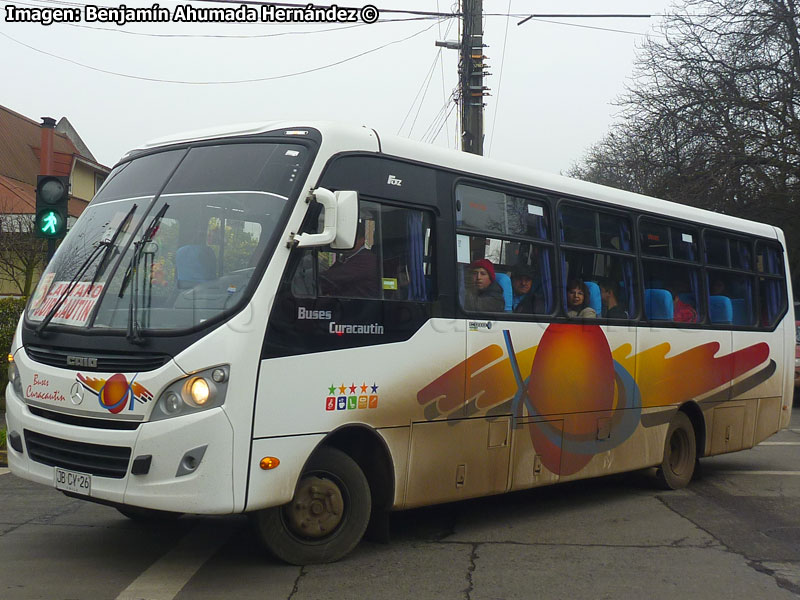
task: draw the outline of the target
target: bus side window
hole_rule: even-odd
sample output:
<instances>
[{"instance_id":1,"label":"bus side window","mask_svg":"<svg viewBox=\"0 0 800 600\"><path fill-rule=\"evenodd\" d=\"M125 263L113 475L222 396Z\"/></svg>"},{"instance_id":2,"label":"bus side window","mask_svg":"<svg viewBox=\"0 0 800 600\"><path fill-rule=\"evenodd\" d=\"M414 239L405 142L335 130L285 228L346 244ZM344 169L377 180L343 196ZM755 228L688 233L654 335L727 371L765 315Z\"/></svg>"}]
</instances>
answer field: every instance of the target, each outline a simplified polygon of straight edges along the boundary
<instances>
[{"instance_id":1,"label":"bus side window","mask_svg":"<svg viewBox=\"0 0 800 600\"><path fill-rule=\"evenodd\" d=\"M554 308L552 248L542 244L475 236L457 235L458 251L458 294L462 306L466 311L495 313L512 312L519 314L550 314ZM476 280L476 272L479 268L485 271L491 281Z\"/></svg>"},{"instance_id":2,"label":"bus side window","mask_svg":"<svg viewBox=\"0 0 800 600\"><path fill-rule=\"evenodd\" d=\"M336 252L326 248L316 251L316 270L315 291L320 297L359 298L424 302L434 300L433 241L432 216L426 212L361 201L360 206L360 220L354 248L343 252ZM315 261L304 257L297 266L293 281L293 290L310 292L307 280Z\"/></svg>"},{"instance_id":3,"label":"bus side window","mask_svg":"<svg viewBox=\"0 0 800 600\"><path fill-rule=\"evenodd\" d=\"M697 268L682 264L663 261L643 260L642 265L645 291L650 290L649 297L645 299L650 304L645 306L645 315L648 320L669 320L669 313L661 310L655 310L654 300L660 298L665 290L672 299L673 306L672 315L672 321L682 323L697 323L703 321L704 315L702 306L700 302L702 289L699 273Z\"/></svg>"},{"instance_id":4,"label":"bus side window","mask_svg":"<svg viewBox=\"0 0 800 600\"><path fill-rule=\"evenodd\" d=\"M434 296L432 265L433 250L432 219L431 214L422 211L383 206L381 213L382 235L382 272L381 285L384 299L414 301L419 302L432 300Z\"/></svg>"}]
</instances>

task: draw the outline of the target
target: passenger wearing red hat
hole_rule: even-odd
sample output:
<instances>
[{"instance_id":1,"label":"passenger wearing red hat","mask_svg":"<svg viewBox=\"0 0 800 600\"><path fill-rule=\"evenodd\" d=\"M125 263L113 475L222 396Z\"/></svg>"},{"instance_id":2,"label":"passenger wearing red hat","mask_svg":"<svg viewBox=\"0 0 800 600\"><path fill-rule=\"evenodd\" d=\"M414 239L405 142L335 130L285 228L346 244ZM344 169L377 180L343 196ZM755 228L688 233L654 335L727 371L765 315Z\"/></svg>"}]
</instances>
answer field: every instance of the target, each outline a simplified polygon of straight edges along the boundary
<instances>
[{"instance_id":1,"label":"passenger wearing red hat","mask_svg":"<svg viewBox=\"0 0 800 600\"><path fill-rule=\"evenodd\" d=\"M497 282L493 264L487 259L477 259L470 264L472 278L467 280L467 286L464 306L466 310L494 312L503 312L505 305L502 288Z\"/></svg>"}]
</instances>

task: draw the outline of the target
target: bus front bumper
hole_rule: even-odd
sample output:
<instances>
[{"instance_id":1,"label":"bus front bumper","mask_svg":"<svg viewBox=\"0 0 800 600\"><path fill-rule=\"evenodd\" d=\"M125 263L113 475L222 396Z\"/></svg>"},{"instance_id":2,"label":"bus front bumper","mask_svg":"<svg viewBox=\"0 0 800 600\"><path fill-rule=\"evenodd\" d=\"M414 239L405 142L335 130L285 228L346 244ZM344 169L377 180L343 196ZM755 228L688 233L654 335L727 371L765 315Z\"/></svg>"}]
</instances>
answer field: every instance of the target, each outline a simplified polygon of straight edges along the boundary
<instances>
[{"instance_id":1,"label":"bus front bumper","mask_svg":"<svg viewBox=\"0 0 800 600\"><path fill-rule=\"evenodd\" d=\"M56 477L60 461L57 448L93 450L92 445L112 448L114 452L130 450L130 458L126 465L123 458L118 472L111 476L92 474L89 483L78 492L70 490L74 496L85 495L88 500L184 513L228 514L234 511L233 476L233 428L224 411L220 408L160 421L142 423L136 430L112 430L81 427L58 422L33 414L9 385L6 391L6 415L8 436L19 436L22 447L18 450L8 443L8 462L12 473L22 478L56 488ZM82 471L64 466L71 471L81 472L92 471L92 466ZM49 446L36 448L30 445L43 442ZM30 454L33 448L36 460Z\"/></svg>"}]
</instances>

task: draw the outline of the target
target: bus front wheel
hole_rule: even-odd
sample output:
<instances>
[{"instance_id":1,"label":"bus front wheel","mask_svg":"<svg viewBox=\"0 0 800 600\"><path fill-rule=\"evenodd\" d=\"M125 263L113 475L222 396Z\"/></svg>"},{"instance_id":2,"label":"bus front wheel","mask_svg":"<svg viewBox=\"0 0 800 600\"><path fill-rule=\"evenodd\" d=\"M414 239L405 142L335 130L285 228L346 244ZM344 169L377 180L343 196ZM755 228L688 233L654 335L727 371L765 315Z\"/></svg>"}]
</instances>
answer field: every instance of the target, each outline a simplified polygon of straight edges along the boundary
<instances>
[{"instance_id":1,"label":"bus front wheel","mask_svg":"<svg viewBox=\"0 0 800 600\"><path fill-rule=\"evenodd\" d=\"M657 471L657 477L662 488L674 490L687 487L694 473L697 457L695 432L691 421L685 413L679 411L671 421L667 433L663 460Z\"/></svg>"},{"instance_id":2,"label":"bus front wheel","mask_svg":"<svg viewBox=\"0 0 800 600\"><path fill-rule=\"evenodd\" d=\"M356 462L346 454L334 448L322 447L310 458L299 480L292 501L285 505L259 511L254 516L256 528L262 542L273 555L287 563L299 565L324 563L336 561L351 551L362 538L370 518L371 500L369 484L364 474Z\"/></svg>"}]
</instances>

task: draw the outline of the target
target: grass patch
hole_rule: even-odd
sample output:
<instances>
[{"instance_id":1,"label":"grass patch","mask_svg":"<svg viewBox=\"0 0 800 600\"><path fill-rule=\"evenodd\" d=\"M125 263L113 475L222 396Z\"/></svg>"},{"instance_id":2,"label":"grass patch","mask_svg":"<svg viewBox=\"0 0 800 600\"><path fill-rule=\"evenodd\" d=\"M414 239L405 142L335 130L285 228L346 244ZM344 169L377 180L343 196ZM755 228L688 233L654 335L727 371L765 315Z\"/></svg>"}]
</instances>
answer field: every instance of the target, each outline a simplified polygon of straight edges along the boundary
<instances>
[{"instance_id":1,"label":"grass patch","mask_svg":"<svg viewBox=\"0 0 800 600\"><path fill-rule=\"evenodd\" d=\"M0 450L5 450L6 448L6 430L4 427L0 427Z\"/></svg>"}]
</instances>

